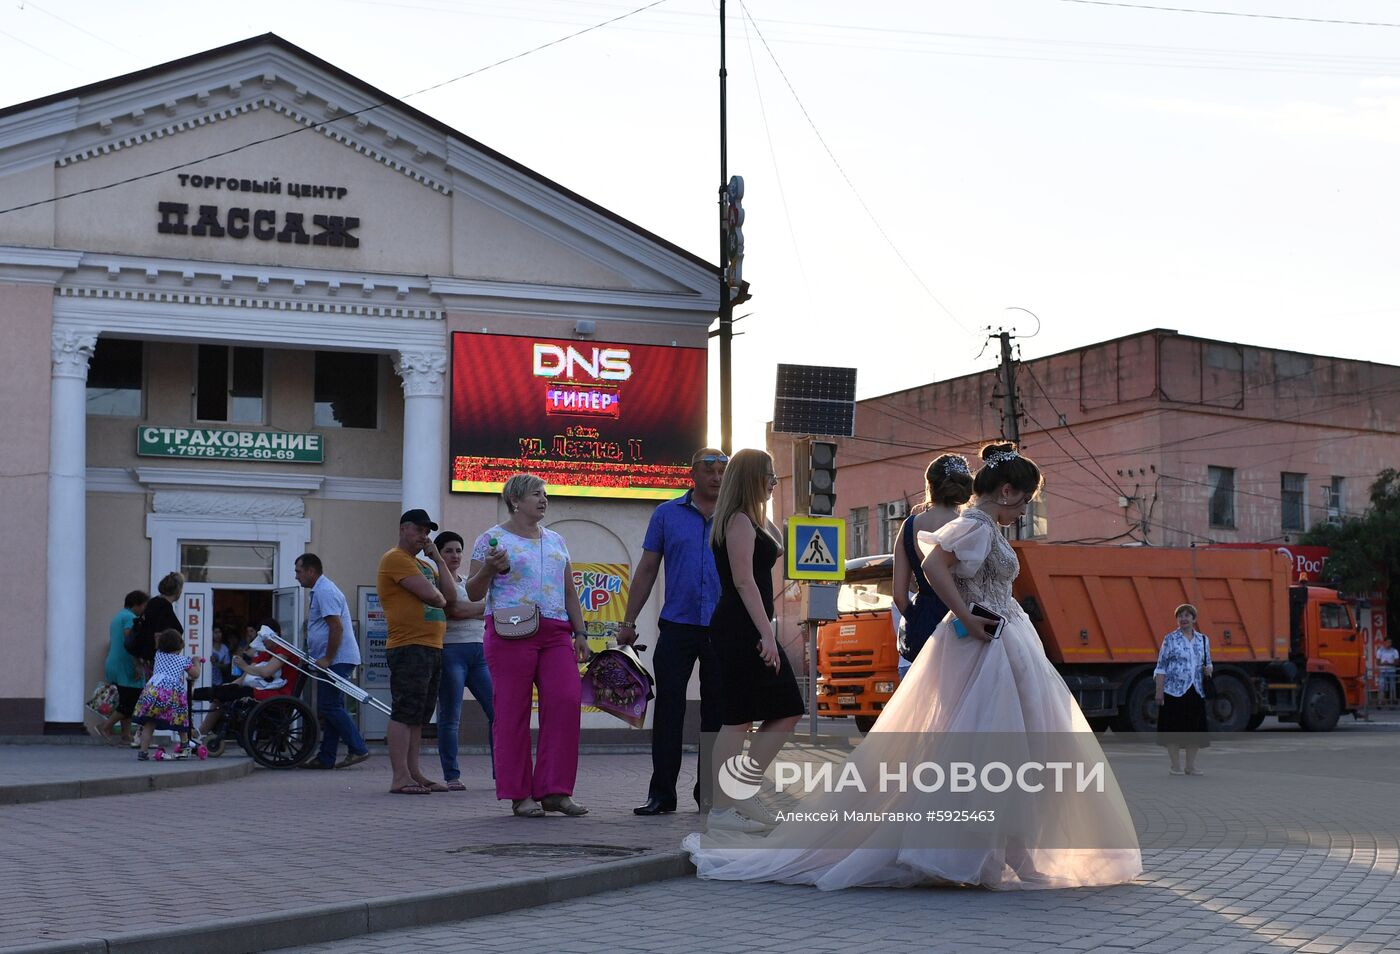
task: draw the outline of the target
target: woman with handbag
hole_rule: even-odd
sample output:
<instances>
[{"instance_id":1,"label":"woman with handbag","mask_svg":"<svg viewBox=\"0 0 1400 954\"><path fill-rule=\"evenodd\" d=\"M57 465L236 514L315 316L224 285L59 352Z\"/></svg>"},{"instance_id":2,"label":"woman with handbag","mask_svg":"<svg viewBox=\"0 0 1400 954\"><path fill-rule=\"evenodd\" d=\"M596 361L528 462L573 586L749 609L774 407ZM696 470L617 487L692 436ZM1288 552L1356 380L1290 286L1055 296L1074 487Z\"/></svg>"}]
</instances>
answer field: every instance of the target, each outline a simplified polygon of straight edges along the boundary
<instances>
[{"instance_id":1,"label":"woman with handbag","mask_svg":"<svg viewBox=\"0 0 1400 954\"><path fill-rule=\"evenodd\" d=\"M973 480L967 461L962 455L944 454L932 461L926 471L926 496L923 506L903 522L894 555L892 590L893 607L892 616L899 654L898 671L902 681L929 637L948 611L923 574L915 541L919 532L934 532L958 516L962 508L972 497Z\"/></svg>"},{"instance_id":2,"label":"woman with handbag","mask_svg":"<svg viewBox=\"0 0 1400 954\"><path fill-rule=\"evenodd\" d=\"M1209 746L1205 701L1208 695L1208 682L1214 673L1207 636L1195 630L1198 614L1193 604L1181 604L1174 613L1179 627L1164 637L1154 675L1156 686L1155 698L1159 707L1157 721L1158 741L1168 749L1171 775L1204 775L1195 765L1198 749ZM1181 766L1180 755L1184 748L1185 768Z\"/></svg>"},{"instance_id":3,"label":"woman with handbag","mask_svg":"<svg viewBox=\"0 0 1400 954\"><path fill-rule=\"evenodd\" d=\"M513 815L539 818L549 811L578 817L588 810L572 800L579 754L581 685L577 665L590 654L582 612L574 582L569 553L562 536L541 526L549 504L544 480L532 474L516 474L506 481L501 492L510 518L480 535L473 546L467 584L469 600L486 600L484 656L493 680L495 717L492 728L498 799L511 799ZM532 690L537 690L539 702L539 746L532 765L531 730Z\"/></svg>"}]
</instances>

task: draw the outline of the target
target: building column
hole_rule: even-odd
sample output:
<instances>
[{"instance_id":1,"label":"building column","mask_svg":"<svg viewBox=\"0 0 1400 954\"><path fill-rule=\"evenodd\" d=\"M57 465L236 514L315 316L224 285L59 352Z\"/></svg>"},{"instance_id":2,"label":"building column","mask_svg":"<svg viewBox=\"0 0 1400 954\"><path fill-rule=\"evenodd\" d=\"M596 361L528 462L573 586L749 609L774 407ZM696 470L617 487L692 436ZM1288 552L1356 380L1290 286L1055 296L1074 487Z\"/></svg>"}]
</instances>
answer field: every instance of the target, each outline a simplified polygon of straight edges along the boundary
<instances>
[{"instance_id":1,"label":"building column","mask_svg":"<svg viewBox=\"0 0 1400 954\"><path fill-rule=\"evenodd\" d=\"M86 377L97 339L96 333L56 329L52 336L52 362L47 532L47 615L45 673L45 723L82 723L84 716L85 688L86 594Z\"/></svg>"},{"instance_id":2,"label":"building column","mask_svg":"<svg viewBox=\"0 0 1400 954\"><path fill-rule=\"evenodd\" d=\"M395 371L401 378L405 397L402 456L402 509L423 508L437 521L441 521L442 488L446 479L446 434L444 426L444 380L447 363L446 350L434 348L399 352L395 361Z\"/></svg>"}]
</instances>

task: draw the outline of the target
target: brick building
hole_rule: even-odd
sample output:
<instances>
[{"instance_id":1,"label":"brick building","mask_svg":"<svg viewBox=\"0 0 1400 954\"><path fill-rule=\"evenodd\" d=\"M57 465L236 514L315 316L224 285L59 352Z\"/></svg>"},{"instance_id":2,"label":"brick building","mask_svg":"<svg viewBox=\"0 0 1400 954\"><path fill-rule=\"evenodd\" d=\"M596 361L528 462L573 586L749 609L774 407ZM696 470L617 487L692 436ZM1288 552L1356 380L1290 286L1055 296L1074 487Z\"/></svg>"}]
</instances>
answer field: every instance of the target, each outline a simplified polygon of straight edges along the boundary
<instances>
[{"instance_id":1,"label":"brick building","mask_svg":"<svg viewBox=\"0 0 1400 954\"><path fill-rule=\"evenodd\" d=\"M1368 487L1380 469L1400 465L1400 367L1193 337L1156 329L1020 363L1016 373L1023 450L1043 467L1046 489L1028 517L1022 534L1047 541L1180 546L1213 542L1289 542L1311 526L1365 509ZM848 556L888 552L903 515L923 498L923 469L934 456L947 451L965 452L974 466L977 447L1002 435L1003 392L997 368L860 401L855 416L855 437L839 440L836 514L848 520ZM801 440L769 431L768 442L781 481L775 495L775 518L782 519L794 511L794 455L804 453Z\"/></svg>"}]
</instances>

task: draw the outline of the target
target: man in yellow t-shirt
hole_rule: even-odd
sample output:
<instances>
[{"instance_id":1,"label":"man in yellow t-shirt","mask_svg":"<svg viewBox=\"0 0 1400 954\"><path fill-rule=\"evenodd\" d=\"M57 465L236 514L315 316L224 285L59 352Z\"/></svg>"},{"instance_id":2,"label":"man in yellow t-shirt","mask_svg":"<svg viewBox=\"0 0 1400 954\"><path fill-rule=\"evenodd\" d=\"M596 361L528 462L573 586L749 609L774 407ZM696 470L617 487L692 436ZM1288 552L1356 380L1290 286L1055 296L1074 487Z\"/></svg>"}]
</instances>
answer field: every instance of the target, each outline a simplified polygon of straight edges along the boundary
<instances>
[{"instance_id":1,"label":"man in yellow t-shirt","mask_svg":"<svg viewBox=\"0 0 1400 954\"><path fill-rule=\"evenodd\" d=\"M400 516L399 543L380 558L376 585L388 628L386 659L389 668L392 712L388 728L388 746L393 775L390 792L404 794L427 794L433 791L447 791L446 785L426 779L419 766L422 727L431 721L438 695L442 648L448 610L457 598L456 587L442 584L453 577L428 534L439 529L424 509L411 509ZM416 557L421 550L433 564Z\"/></svg>"}]
</instances>

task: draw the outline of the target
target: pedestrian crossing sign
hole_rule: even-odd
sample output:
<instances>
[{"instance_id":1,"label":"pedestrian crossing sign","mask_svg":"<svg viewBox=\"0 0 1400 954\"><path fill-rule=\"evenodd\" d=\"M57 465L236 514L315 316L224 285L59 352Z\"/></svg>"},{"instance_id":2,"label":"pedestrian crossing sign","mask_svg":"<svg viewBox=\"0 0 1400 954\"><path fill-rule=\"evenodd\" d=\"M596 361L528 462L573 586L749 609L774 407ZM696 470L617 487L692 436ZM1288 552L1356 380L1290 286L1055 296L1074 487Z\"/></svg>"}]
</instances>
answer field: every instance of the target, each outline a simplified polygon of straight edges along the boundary
<instances>
[{"instance_id":1,"label":"pedestrian crossing sign","mask_svg":"<svg viewBox=\"0 0 1400 954\"><path fill-rule=\"evenodd\" d=\"M788 519L786 529L786 578L794 580L818 580L839 581L845 576L845 520L827 517L793 516Z\"/></svg>"}]
</instances>

